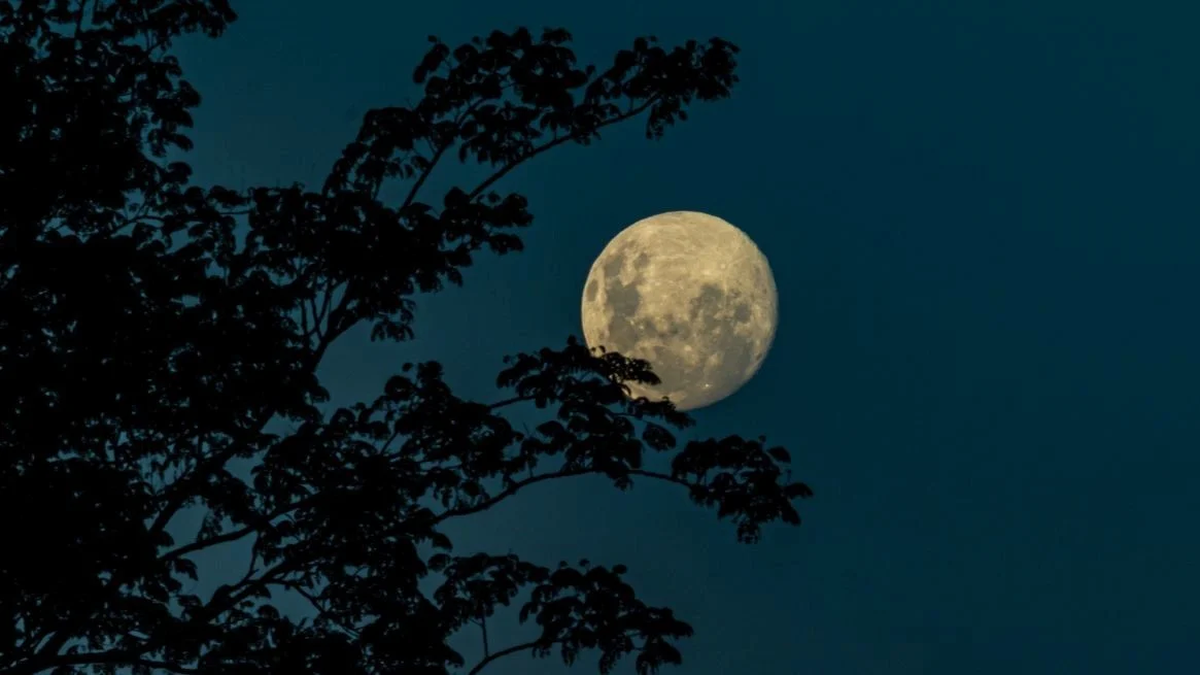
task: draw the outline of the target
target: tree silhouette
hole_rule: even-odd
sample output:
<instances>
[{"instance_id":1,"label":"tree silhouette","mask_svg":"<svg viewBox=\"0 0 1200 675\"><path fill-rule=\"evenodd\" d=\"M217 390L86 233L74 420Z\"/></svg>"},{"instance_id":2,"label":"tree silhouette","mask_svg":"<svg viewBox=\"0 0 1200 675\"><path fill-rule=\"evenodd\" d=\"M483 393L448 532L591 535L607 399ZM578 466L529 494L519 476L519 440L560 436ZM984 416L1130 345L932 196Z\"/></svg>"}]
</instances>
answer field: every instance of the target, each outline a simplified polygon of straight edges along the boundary
<instances>
[{"instance_id":1,"label":"tree silhouette","mask_svg":"<svg viewBox=\"0 0 1200 675\"><path fill-rule=\"evenodd\" d=\"M788 477L786 450L736 436L678 445L671 431L692 422L668 402L627 399L623 382L656 382L648 363L588 349L576 341L510 358L496 381L504 400L481 404L454 396L435 361L402 367L375 400L323 413L328 396L314 373L329 345L359 323L372 325L372 339L403 340L412 335L415 294L462 282L461 272L483 248L501 254L522 248L515 231L533 221L523 197L491 190L508 171L558 145L593 142L610 125L643 116L649 139L685 117L688 103L726 98L735 78L735 46L718 38L666 49L640 38L606 69L577 68L565 30L497 32L452 49L435 38L413 76L425 94L415 106L372 109L318 192L299 186L240 190L192 185L187 164L165 160L168 150L188 150L189 111L201 101L169 51L173 37L200 31L217 38L236 17L226 0L0 0L0 510L0 673L474 673L512 653L559 654L568 665L585 651L597 651L602 673L629 654L642 674L681 661L674 642L692 631L668 609L645 605L623 579L625 567L581 564L547 568L507 555L454 556L443 523L484 511L536 483L601 473L623 490L639 479L670 483L735 524L738 540L754 542L766 522L800 523L792 501L812 493ZM538 629L528 644L486 646L482 663L466 664L447 639L513 602ZM237 542L253 542L246 574L204 599L184 589L199 574L191 555ZM494 168L482 183L421 202L426 178L447 155ZM175 542L166 530L181 510L194 506L207 512L194 540ZM548 421L518 433L502 414L523 402L544 410ZM292 593L312 603L312 618L284 617L271 600ZM411 184L401 204L383 203L378 193L388 180ZM647 453L674 453L667 473L643 467ZM249 478L230 472L236 459L254 461ZM272 420L292 431L268 432Z\"/></svg>"}]
</instances>

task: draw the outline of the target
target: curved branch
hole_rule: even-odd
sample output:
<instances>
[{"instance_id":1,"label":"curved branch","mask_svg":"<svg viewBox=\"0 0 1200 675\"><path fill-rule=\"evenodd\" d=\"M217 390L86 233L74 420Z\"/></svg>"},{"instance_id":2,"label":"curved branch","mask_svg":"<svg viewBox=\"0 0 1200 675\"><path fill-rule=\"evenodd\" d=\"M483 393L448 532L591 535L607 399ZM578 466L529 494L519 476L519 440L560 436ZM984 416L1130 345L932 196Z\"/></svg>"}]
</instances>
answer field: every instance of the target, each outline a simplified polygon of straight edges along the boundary
<instances>
[{"instance_id":1,"label":"curved branch","mask_svg":"<svg viewBox=\"0 0 1200 675\"><path fill-rule=\"evenodd\" d=\"M516 482L494 496L473 505L457 509L452 509L434 517L430 525L436 525L448 519L474 514L490 509L499 503L511 497L524 488L530 485L552 479L594 474L603 474L605 470L594 468L565 470L535 476ZM693 487L692 483L667 474L637 469L627 469L626 474L641 476L680 485L686 487Z\"/></svg>"},{"instance_id":2,"label":"curved branch","mask_svg":"<svg viewBox=\"0 0 1200 675\"><path fill-rule=\"evenodd\" d=\"M251 525L238 530L201 540L197 540L191 543L172 550L159 557L159 561L167 561L223 543L235 541L244 537L257 530L258 526Z\"/></svg>"},{"instance_id":3,"label":"curved branch","mask_svg":"<svg viewBox=\"0 0 1200 675\"><path fill-rule=\"evenodd\" d=\"M432 156L429 164L414 183L403 203L402 209L412 204L417 194L445 152L454 145L454 138L448 140L440 139L438 150ZM485 102L492 99L486 97L482 97L461 112L454 122L456 132L461 129L467 116Z\"/></svg>"},{"instance_id":4,"label":"curved branch","mask_svg":"<svg viewBox=\"0 0 1200 675\"><path fill-rule=\"evenodd\" d=\"M502 657L541 646L542 643L534 642L529 642L522 644L513 646L494 653L486 657L473 667L468 673L468 675L477 675L489 664ZM548 644L554 644L560 641L555 641Z\"/></svg>"},{"instance_id":5,"label":"curved branch","mask_svg":"<svg viewBox=\"0 0 1200 675\"><path fill-rule=\"evenodd\" d=\"M655 95L639 106L599 124L594 128L586 131L578 131L550 141L536 148L529 153L509 162L494 174L486 179L469 193L469 199L476 199L481 193L522 163L552 148L572 140L576 140L588 133L592 133L600 129L636 116L643 112L658 100L659 96Z\"/></svg>"},{"instance_id":6,"label":"curved branch","mask_svg":"<svg viewBox=\"0 0 1200 675\"><path fill-rule=\"evenodd\" d=\"M205 549L218 544L235 541L255 532L259 532L277 518L287 515L298 509L312 504L317 501L318 495L310 495L278 509L263 517L255 524L247 525L243 528L201 540L197 540L167 552L159 557L159 561L166 561Z\"/></svg>"}]
</instances>

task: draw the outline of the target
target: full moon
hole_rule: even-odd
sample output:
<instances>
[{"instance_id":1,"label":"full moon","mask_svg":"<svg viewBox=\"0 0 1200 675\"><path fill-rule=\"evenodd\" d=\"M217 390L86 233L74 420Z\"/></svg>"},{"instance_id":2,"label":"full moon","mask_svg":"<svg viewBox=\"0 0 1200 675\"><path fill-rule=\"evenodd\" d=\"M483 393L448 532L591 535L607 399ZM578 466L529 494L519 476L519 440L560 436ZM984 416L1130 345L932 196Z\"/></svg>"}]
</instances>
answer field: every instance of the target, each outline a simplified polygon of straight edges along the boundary
<instances>
[{"instance_id":1,"label":"full moon","mask_svg":"<svg viewBox=\"0 0 1200 675\"><path fill-rule=\"evenodd\" d=\"M598 347L648 361L662 384L652 387L629 383L632 396L656 400L667 395L680 411L704 407L734 394L759 370L772 343L778 320L777 290L767 259L744 232L722 219L699 212L675 211L652 216L630 225L610 241L593 264L584 287L581 312L584 336L589 347Z\"/></svg>"}]
</instances>

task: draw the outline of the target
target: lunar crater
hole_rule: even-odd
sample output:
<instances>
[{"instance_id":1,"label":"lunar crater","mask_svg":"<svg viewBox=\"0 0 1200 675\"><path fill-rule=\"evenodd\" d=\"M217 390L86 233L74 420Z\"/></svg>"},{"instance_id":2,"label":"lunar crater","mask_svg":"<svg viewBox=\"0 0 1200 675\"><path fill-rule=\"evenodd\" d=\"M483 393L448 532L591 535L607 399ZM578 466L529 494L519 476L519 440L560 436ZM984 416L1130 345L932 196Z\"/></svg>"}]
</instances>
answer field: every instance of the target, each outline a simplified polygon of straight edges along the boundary
<instances>
[{"instance_id":1,"label":"lunar crater","mask_svg":"<svg viewBox=\"0 0 1200 675\"><path fill-rule=\"evenodd\" d=\"M759 370L773 341L777 322L777 292L767 259L744 233L724 220L698 212L669 212L636 222L617 235L597 258L584 285L581 313L585 338L590 347L602 346L630 357L647 359L662 382L654 388L630 384L634 396L669 397L682 410L706 406L734 393Z\"/></svg>"}]
</instances>

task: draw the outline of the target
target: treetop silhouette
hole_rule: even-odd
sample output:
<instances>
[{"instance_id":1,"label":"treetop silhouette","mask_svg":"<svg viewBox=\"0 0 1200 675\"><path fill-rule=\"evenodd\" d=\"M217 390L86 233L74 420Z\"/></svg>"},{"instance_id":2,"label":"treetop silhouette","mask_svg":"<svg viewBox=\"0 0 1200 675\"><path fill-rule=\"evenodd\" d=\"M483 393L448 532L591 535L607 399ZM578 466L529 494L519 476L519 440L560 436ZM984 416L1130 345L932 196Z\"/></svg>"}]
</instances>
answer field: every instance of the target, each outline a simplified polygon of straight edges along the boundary
<instances>
[{"instance_id":1,"label":"treetop silhouette","mask_svg":"<svg viewBox=\"0 0 1200 675\"><path fill-rule=\"evenodd\" d=\"M625 382L657 383L649 363L588 349L577 341L510 357L497 378L498 401L484 404L455 397L436 362L403 365L376 399L322 412L329 399L315 372L330 344L358 324L370 324L372 338L402 341L414 335L415 295L462 282L462 272L483 249L499 254L522 250L517 230L534 222L523 196L492 189L511 169L565 142L589 145L610 125L641 117L652 140L683 119L691 102L725 99L735 83L735 46L718 38L664 49L652 38L638 39L606 68L578 67L563 29L497 31L453 49L435 38L413 75L425 94L415 105L371 110L317 192L301 186L239 190L192 184L188 164L164 158L192 146L185 133L200 98L169 51L173 38L198 31L218 38L236 17L226 0L0 0L0 341L0 594L0 675L40 673L475 673L513 654L558 655L568 664L594 650L604 674L629 655L641 674L681 661L675 642L692 631L667 608L647 606L624 580L623 565L536 565L512 554L456 556L442 524L480 513L540 482L598 473L624 491L636 481L666 483L734 524L739 541L755 542L769 522L800 523L793 502L812 493L790 477L786 450L737 436L678 444L673 432L692 423L668 401L630 400ZM204 599L186 590L200 576L194 553L249 541L252 554L244 574ZM427 196L426 179L447 157L493 167L483 182ZM485 640L488 617L515 602L519 619L537 625L528 643L492 646ZM469 666L447 640L476 623L484 628L484 657ZM187 507L207 513L196 537L176 542L167 527ZM546 421L527 432L517 432L503 413L523 403L545 410ZM305 599L314 610L308 619L284 617L273 600L288 593ZM391 180L411 185L399 204L380 200L380 188ZM646 453L672 453L668 472L645 468ZM249 476L230 470L235 459L254 460ZM440 581L431 595L420 589L424 578Z\"/></svg>"}]
</instances>

